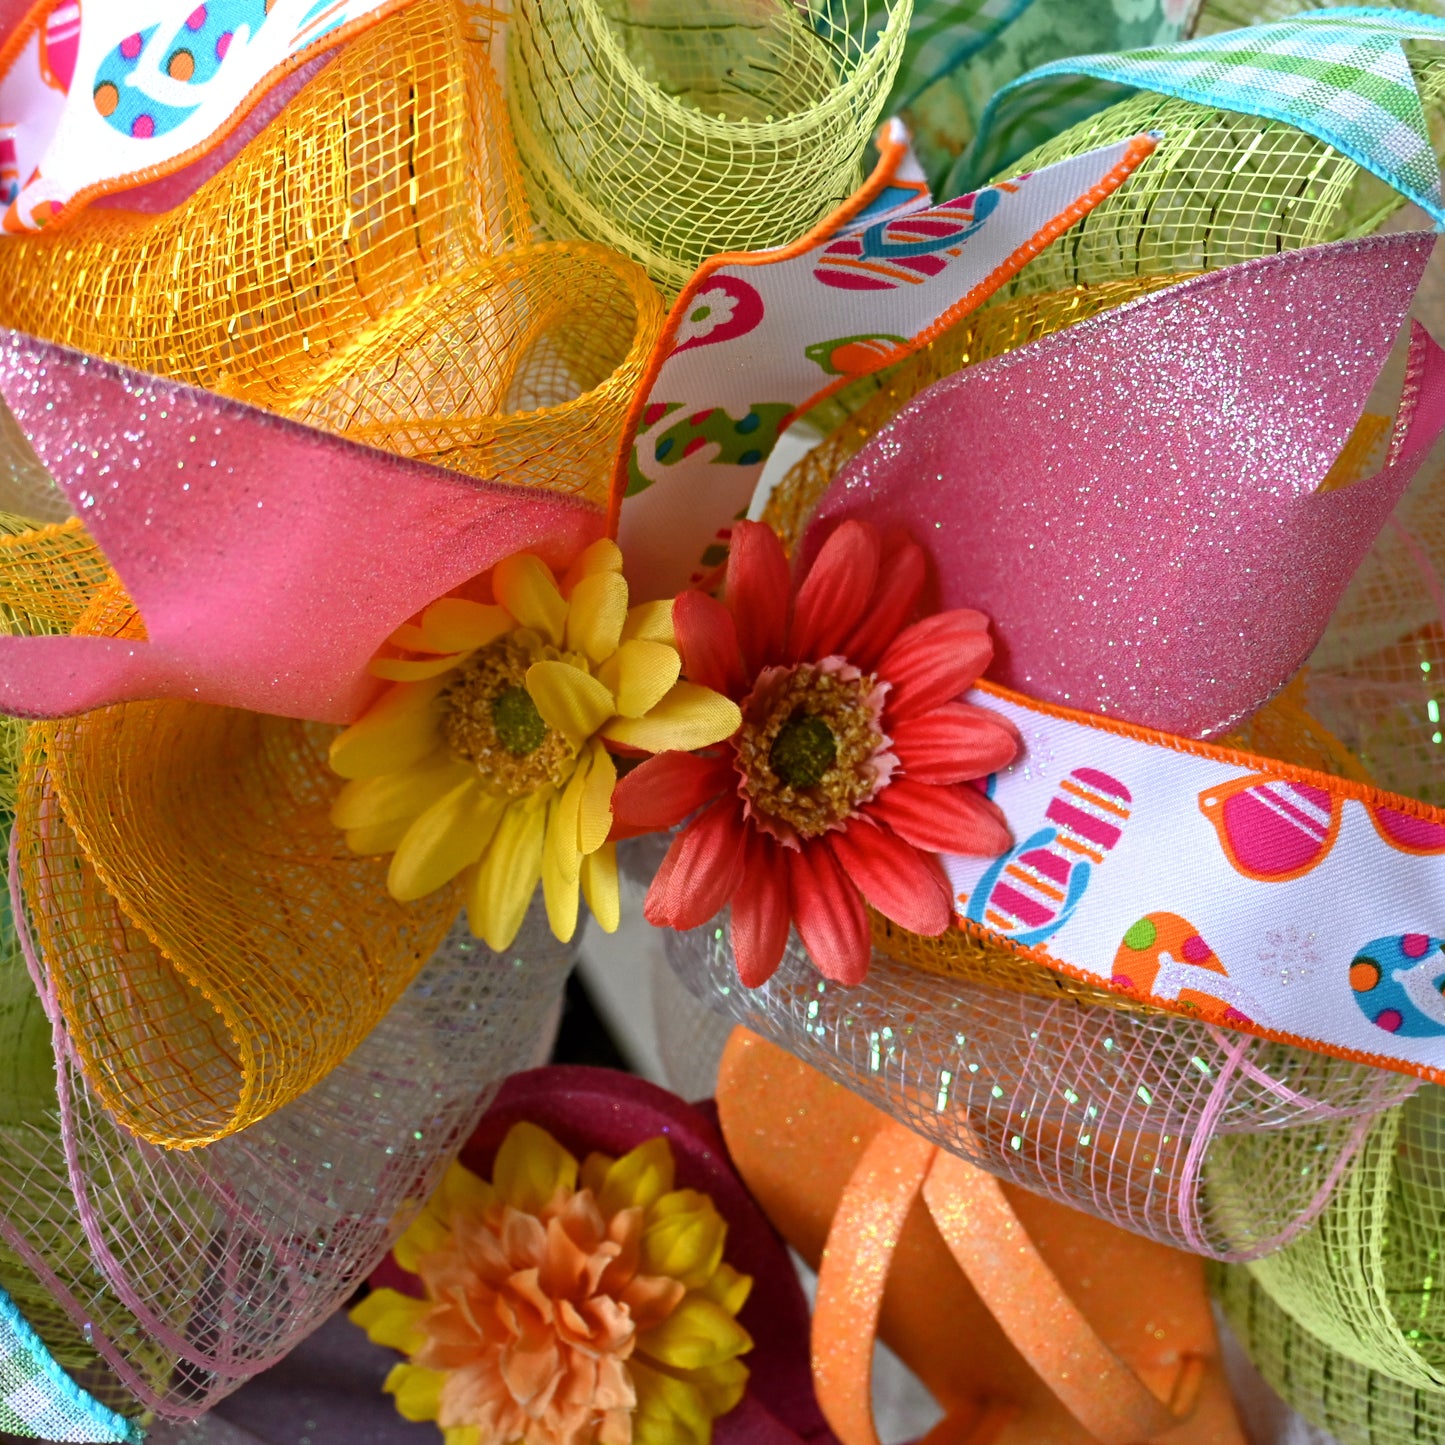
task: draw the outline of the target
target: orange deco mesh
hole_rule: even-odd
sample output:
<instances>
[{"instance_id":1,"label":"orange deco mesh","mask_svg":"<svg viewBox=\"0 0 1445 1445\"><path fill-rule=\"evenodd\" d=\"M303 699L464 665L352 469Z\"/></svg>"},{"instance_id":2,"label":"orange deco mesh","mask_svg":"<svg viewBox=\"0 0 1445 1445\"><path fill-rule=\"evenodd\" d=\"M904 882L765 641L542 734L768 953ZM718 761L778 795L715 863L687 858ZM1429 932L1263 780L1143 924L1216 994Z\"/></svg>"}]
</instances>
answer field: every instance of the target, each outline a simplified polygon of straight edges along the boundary
<instances>
[{"instance_id":1,"label":"orange deco mesh","mask_svg":"<svg viewBox=\"0 0 1445 1445\"><path fill-rule=\"evenodd\" d=\"M0 322L147 371L280 410L326 360L374 320L438 279L526 238L528 223L500 91L488 59L494 13L452 0L420 0L348 44L238 156L177 209L156 217L92 208L54 231L0 247Z\"/></svg>"},{"instance_id":2,"label":"orange deco mesh","mask_svg":"<svg viewBox=\"0 0 1445 1445\"><path fill-rule=\"evenodd\" d=\"M358 1045L439 944L457 910L456 889L445 889L418 904L400 906L386 892L384 862L352 855L327 816L338 783L324 761L333 728L201 704L159 701L122 704L29 729L17 808L20 878L34 910L37 947L53 972L59 1000L92 1086L120 1123L155 1143L184 1148L206 1143L254 1123L320 1080ZM77 629L91 635L138 635L135 614L117 589L110 589Z\"/></svg>"}]
</instances>

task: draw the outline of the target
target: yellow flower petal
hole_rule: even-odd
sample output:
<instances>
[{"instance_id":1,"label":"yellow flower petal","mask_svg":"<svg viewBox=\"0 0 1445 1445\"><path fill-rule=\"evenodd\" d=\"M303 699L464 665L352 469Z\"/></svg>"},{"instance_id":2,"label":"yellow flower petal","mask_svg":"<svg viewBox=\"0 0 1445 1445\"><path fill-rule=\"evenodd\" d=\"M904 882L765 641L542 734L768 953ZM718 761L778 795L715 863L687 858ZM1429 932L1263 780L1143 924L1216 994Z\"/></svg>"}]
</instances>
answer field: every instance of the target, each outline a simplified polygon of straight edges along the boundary
<instances>
[{"instance_id":1,"label":"yellow flower petal","mask_svg":"<svg viewBox=\"0 0 1445 1445\"><path fill-rule=\"evenodd\" d=\"M454 1162L447 1170L437 1192L435 1206L447 1213L458 1210L475 1215L483 1214L498 1202L498 1196L493 1186L458 1162Z\"/></svg>"},{"instance_id":2,"label":"yellow flower petal","mask_svg":"<svg viewBox=\"0 0 1445 1445\"><path fill-rule=\"evenodd\" d=\"M415 1273L421 1259L445 1249L452 1239L450 1227L431 1205L425 1205L393 1246L393 1256L403 1269Z\"/></svg>"},{"instance_id":3,"label":"yellow flower petal","mask_svg":"<svg viewBox=\"0 0 1445 1445\"><path fill-rule=\"evenodd\" d=\"M712 1432L712 1417L701 1389L692 1381L680 1379L649 1367L634 1356L629 1365L637 1395L637 1405L633 1418L632 1445L708 1445Z\"/></svg>"},{"instance_id":4,"label":"yellow flower petal","mask_svg":"<svg viewBox=\"0 0 1445 1445\"><path fill-rule=\"evenodd\" d=\"M644 1232L642 1242L642 1260L645 1273L672 1277L692 1290L701 1289L712 1277L722 1260L727 1227L710 1199L697 1191L681 1190L657 1202L672 1207L657 1210Z\"/></svg>"},{"instance_id":5,"label":"yellow flower petal","mask_svg":"<svg viewBox=\"0 0 1445 1445\"><path fill-rule=\"evenodd\" d=\"M590 748L580 756L575 770L553 811L549 811L546 844L546 856L559 877L576 883L580 875L581 855L579 844L579 821L589 774L594 763Z\"/></svg>"},{"instance_id":6,"label":"yellow flower petal","mask_svg":"<svg viewBox=\"0 0 1445 1445\"><path fill-rule=\"evenodd\" d=\"M443 1437L444 1445L482 1445L481 1430L478 1425L449 1427L443 1430Z\"/></svg>"},{"instance_id":7,"label":"yellow flower petal","mask_svg":"<svg viewBox=\"0 0 1445 1445\"><path fill-rule=\"evenodd\" d=\"M509 804L482 859L468 894L468 908L471 930L496 952L505 951L515 939L540 878L547 811L544 803L535 796Z\"/></svg>"},{"instance_id":8,"label":"yellow flower petal","mask_svg":"<svg viewBox=\"0 0 1445 1445\"><path fill-rule=\"evenodd\" d=\"M482 604L468 599L446 597L437 600L426 609L421 622L421 631L428 650L439 652L467 652L486 645L513 629L516 624L512 615L503 606Z\"/></svg>"},{"instance_id":9,"label":"yellow flower petal","mask_svg":"<svg viewBox=\"0 0 1445 1445\"><path fill-rule=\"evenodd\" d=\"M576 1189L579 1163L547 1131L529 1122L523 1121L512 1126L497 1153L493 1169L493 1184L504 1201L520 1212L537 1215L553 1202L558 1193L569 1194Z\"/></svg>"},{"instance_id":10,"label":"yellow flower petal","mask_svg":"<svg viewBox=\"0 0 1445 1445\"><path fill-rule=\"evenodd\" d=\"M722 1306L698 1293L690 1293L667 1319L639 1336L637 1346L640 1351L665 1365L687 1370L708 1368L734 1358L752 1348L752 1341L748 1334Z\"/></svg>"},{"instance_id":11,"label":"yellow flower petal","mask_svg":"<svg viewBox=\"0 0 1445 1445\"><path fill-rule=\"evenodd\" d=\"M521 626L536 631L554 646L562 646L568 609L549 568L538 557L528 553L517 553L503 560L493 569L493 591L497 600Z\"/></svg>"},{"instance_id":12,"label":"yellow flower petal","mask_svg":"<svg viewBox=\"0 0 1445 1445\"><path fill-rule=\"evenodd\" d=\"M332 770L346 778L364 778L397 771L428 758L442 742L438 725L440 713L437 698L448 679L441 677L418 682L396 684L384 691L363 717L339 734L330 745L329 759Z\"/></svg>"},{"instance_id":13,"label":"yellow flower petal","mask_svg":"<svg viewBox=\"0 0 1445 1445\"><path fill-rule=\"evenodd\" d=\"M455 761L444 748L418 767L348 782L332 805L330 817L333 824L344 829L357 829L397 819L413 819L467 777L476 775L472 765Z\"/></svg>"},{"instance_id":14,"label":"yellow flower petal","mask_svg":"<svg viewBox=\"0 0 1445 1445\"><path fill-rule=\"evenodd\" d=\"M594 666L616 652L627 615L628 589L626 581L617 573L603 572L582 578L573 590L566 626L566 649L583 653Z\"/></svg>"},{"instance_id":15,"label":"yellow flower petal","mask_svg":"<svg viewBox=\"0 0 1445 1445\"><path fill-rule=\"evenodd\" d=\"M699 685L684 681L676 684L656 707L640 718L617 717L601 729L603 738L649 752L672 750L690 751L726 740L736 732L741 723L741 713L736 704L721 694Z\"/></svg>"},{"instance_id":16,"label":"yellow flower petal","mask_svg":"<svg viewBox=\"0 0 1445 1445\"><path fill-rule=\"evenodd\" d=\"M544 660L532 664L526 675L526 688L542 718L579 749L616 712L612 693L597 679L581 669L559 660Z\"/></svg>"},{"instance_id":17,"label":"yellow flower petal","mask_svg":"<svg viewBox=\"0 0 1445 1445\"><path fill-rule=\"evenodd\" d=\"M582 551L568 570L561 587L564 596L570 599L577 584L585 577L607 572L622 573L623 559L620 549L615 542L607 538L601 538Z\"/></svg>"},{"instance_id":18,"label":"yellow flower petal","mask_svg":"<svg viewBox=\"0 0 1445 1445\"><path fill-rule=\"evenodd\" d=\"M581 1187L588 1189L599 1199L603 1190L606 1174L615 1161L609 1156L596 1152L588 1155L582 1165L580 1177Z\"/></svg>"},{"instance_id":19,"label":"yellow flower petal","mask_svg":"<svg viewBox=\"0 0 1445 1445\"><path fill-rule=\"evenodd\" d=\"M383 1386L384 1390L394 1396L398 1412L406 1419L415 1422L435 1421L439 1413L442 1389L446 1379L444 1372L406 1364L397 1364L388 1375Z\"/></svg>"},{"instance_id":20,"label":"yellow flower petal","mask_svg":"<svg viewBox=\"0 0 1445 1445\"><path fill-rule=\"evenodd\" d=\"M623 641L642 640L659 642L676 647L676 637L672 619L673 609L673 599L665 599L642 603L630 608L622 634Z\"/></svg>"},{"instance_id":21,"label":"yellow flower petal","mask_svg":"<svg viewBox=\"0 0 1445 1445\"><path fill-rule=\"evenodd\" d=\"M428 1301L409 1297L393 1289L384 1288L375 1290L349 1312L351 1321L365 1330L372 1343L410 1354L423 1346L426 1337L419 1327L421 1319L432 1308Z\"/></svg>"},{"instance_id":22,"label":"yellow flower petal","mask_svg":"<svg viewBox=\"0 0 1445 1445\"><path fill-rule=\"evenodd\" d=\"M591 746L591 764L586 773L577 823L577 843L582 855L594 854L606 841L613 824L612 798L617 778L615 763L601 741L597 740Z\"/></svg>"},{"instance_id":23,"label":"yellow flower petal","mask_svg":"<svg viewBox=\"0 0 1445 1445\"><path fill-rule=\"evenodd\" d=\"M392 681L417 681L434 677L454 669L468 656L469 652L457 652L438 657L419 660L392 658L379 658L370 662L368 670L376 677Z\"/></svg>"},{"instance_id":24,"label":"yellow flower petal","mask_svg":"<svg viewBox=\"0 0 1445 1445\"><path fill-rule=\"evenodd\" d=\"M741 1273L724 1261L718 1267L711 1278L703 1287L703 1293L734 1315L742 1309L751 1292L753 1283L752 1277Z\"/></svg>"},{"instance_id":25,"label":"yellow flower petal","mask_svg":"<svg viewBox=\"0 0 1445 1445\"><path fill-rule=\"evenodd\" d=\"M580 857L573 844L569 851L565 843L557 847L552 846L553 836L562 837L570 830L575 836L575 822L569 828L557 815L565 809L565 798L560 796L553 799L549 807L547 842L543 852L542 871L543 894L549 924L555 937L564 943L570 941L576 929L579 905L579 885Z\"/></svg>"},{"instance_id":26,"label":"yellow flower petal","mask_svg":"<svg viewBox=\"0 0 1445 1445\"><path fill-rule=\"evenodd\" d=\"M701 1391L706 1408L716 1417L726 1414L740 1403L746 1391L750 1369L739 1359L734 1358L705 1370L693 1372L689 1378Z\"/></svg>"},{"instance_id":27,"label":"yellow flower petal","mask_svg":"<svg viewBox=\"0 0 1445 1445\"><path fill-rule=\"evenodd\" d=\"M408 816L348 829L345 834L345 840L350 851L361 856L392 854L403 838L412 821Z\"/></svg>"},{"instance_id":28,"label":"yellow flower petal","mask_svg":"<svg viewBox=\"0 0 1445 1445\"><path fill-rule=\"evenodd\" d=\"M609 842L596 852L583 857L580 880L583 895L595 921L604 932L615 933L620 924L620 892L616 860L616 843Z\"/></svg>"},{"instance_id":29,"label":"yellow flower petal","mask_svg":"<svg viewBox=\"0 0 1445 1445\"><path fill-rule=\"evenodd\" d=\"M597 1192L598 1201L603 1213L609 1217L626 1208L637 1207L648 1209L660 1198L673 1189L675 1176L675 1161L667 1138L660 1136L643 1142L607 1168Z\"/></svg>"},{"instance_id":30,"label":"yellow flower petal","mask_svg":"<svg viewBox=\"0 0 1445 1445\"><path fill-rule=\"evenodd\" d=\"M425 635L419 626L407 622L396 629L387 640L397 647L415 651L440 651L449 652L457 649L452 648L432 648L428 646Z\"/></svg>"},{"instance_id":31,"label":"yellow flower petal","mask_svg":"<svg viewBox=\"0 0 1445 1445\"><path fill-rule=\"evenodd\" d=\"M476 861L490 841L508 804L484 791L474 770L472 776L457 785L415 819L398 845L388 872L387 888L393 897L404 902L421 898L443 886Z\"/></svg>"},{"instance_id":32,"label":"yellow flower petal","mask_svg":"<svg viewBox=\"0 0 1445 1445\"><path fill-rule=\"evenodd\" d=\"M598 668L597 677L615 695L617 714L630 718L640 717L661 702L679 679L682 659L676 649L662 642L634 639L625 642Z\"/></svg>"}]
</instances>

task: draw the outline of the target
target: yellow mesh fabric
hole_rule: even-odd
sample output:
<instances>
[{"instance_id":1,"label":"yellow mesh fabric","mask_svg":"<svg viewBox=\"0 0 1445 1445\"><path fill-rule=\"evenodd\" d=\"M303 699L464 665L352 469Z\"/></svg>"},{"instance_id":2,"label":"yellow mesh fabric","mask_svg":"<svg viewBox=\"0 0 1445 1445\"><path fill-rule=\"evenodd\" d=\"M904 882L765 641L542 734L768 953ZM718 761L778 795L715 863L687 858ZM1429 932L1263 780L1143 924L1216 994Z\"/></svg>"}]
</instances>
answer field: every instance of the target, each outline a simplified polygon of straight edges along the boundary
<instances>
[{"instance_id":1,"label":"yellow mesh fabric","mask_svg":"<svg viewBox=\"0 0 1445 1445\"><path fill-rule=\"evenodd\" d=\"M661 299L642 271L600 247L579 243L544 243L523 248L439 281L380 319L330 362L287 410L296 419L380 448L423 459L478 477L581 493L598 506L606 505L610 475L623 423L664 316Z\"/></svg>"},{"instance_id":2,"label":"yellow mesh fabric","mask_svg":"<svg viewBox=\"0 0 1445 1445\"><path fill-rule=\"evenodd\" d=\"M78 519L34 529L23 519L0 513L0 615L24 614L42 626L39 630L70 631L112 576L105 559Z\"/></svg>"},{"instance_id":3,"label":"yellow mesh fabric","mask_svg":"<svg viewBox=\"0 0 1445 1445\"><path fill-rule=\"evenodd\" d=\"M508 92L519 149L537 219L549 235L596 239L639 261L664 290L678 292L705 256L716 252L769 247L793 241L849 195L861 177L860 162L896 71L911 12L910 0L877 0L844 7L819 0L672 0L517 0L508 33Z\"/></svg>"},{"instance_id":4,"label":"yellow mesh fabric","mask_svg":"<svg viewBox=\"0 0 1445 1445\"><path fill-rule=\"evenodd\" d=\"M29 729L18 808L21 879L35 916L36 943L54 971L57 993L89 1080L112 1113L132 1131L156 1143L189 1148L253 1123L315 1084L362 1040L435 949L457 909L454 889L406 907L390 900L382 861L353 857L327 816L338 782L324 761L332 729L202 704L165 701L124 704ZM115 588L102 596L77 629L91 635L135 635L136 614Z\"/></svg>"},{"instance_id":5,"label":"yellow mesh fabric","mask_svg":"<svg viewBox=\"0 0 1445 1445\"><path fill-rule=\"evenodd\" d=\"M419 0L346 47L242 153L179 208L156 217L93 208L51 232L0 247L0 319L7 325L149 371L278 410L335 351L375 319L442 277L514 243L527 226L501 98L488 61L492 13L451 0Z\"/></svg>"}]
</instances>

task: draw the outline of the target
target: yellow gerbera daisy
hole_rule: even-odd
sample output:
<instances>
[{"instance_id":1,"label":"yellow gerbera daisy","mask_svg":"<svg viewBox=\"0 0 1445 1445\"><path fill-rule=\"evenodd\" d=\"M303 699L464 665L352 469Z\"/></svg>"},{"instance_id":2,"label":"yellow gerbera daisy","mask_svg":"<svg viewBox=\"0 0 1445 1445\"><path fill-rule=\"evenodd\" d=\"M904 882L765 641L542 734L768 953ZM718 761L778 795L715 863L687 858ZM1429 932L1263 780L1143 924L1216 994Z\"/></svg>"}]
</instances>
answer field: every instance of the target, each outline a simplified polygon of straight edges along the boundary
<instances>
[{"instance_id":1,"label":"yellow gerbera daisy","mask_svg":"<svg viewBox=\"0 0 1445 1445\"><path fill-rule=\"evenodd\" d=\"M331 815L358 853L393 853L387 888L400 901L420 898L467 872L466 900L472 930L496 951L511 945L540 878L550 925L564 942L575 932L579 885L598 923L609 932L618 926L619 905L611 799L617 775L607 742L651 753L669 749L688 751L727 739L741 722L737 706L718 692L681 680L669 601L630 606L620 550L605 538L587 549L560 584L544 561L529 553L516 553L493 568L491 604L445 596L392 636L391 644L416 656L378 658L371 671L392 683L362 718L335 738L330 765L349 781Z\"/></svg>"},{"instance_id":2,"label":"yellow gerbera daisy","mask_svg":"<svg viewBox=\"0 0 1445 1445\"><path fill-rule=\"evenodd\" d=\"M738 1405L749 1374L740 1358L753 1344L736 1319L752 1282L723 1261L727 1225L706 1194L674 1187L674 1160L666 1138L652 1138L617 1161L594 1153L582 1167L549 1133L527 1122L512 1127L497 1154L490 1184L457 1164L393 1251L400 1266L421 1278L425 1299L378 1288L350 1314L375 1342L405 1352L411 1362L394 1367L385 1384L406 1419L438 1422L448 1445L708 1445L714 1419Z\"/></svg>"}]
</instances>

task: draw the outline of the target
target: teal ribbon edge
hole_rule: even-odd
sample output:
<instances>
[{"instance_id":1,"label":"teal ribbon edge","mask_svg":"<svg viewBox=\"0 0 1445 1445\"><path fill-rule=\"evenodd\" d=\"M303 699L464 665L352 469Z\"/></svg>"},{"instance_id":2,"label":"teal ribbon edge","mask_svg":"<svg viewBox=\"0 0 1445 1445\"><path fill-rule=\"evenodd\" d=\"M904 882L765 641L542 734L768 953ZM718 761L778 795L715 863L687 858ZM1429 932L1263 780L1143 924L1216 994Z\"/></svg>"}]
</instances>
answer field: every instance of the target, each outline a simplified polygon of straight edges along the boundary
<instances>
[{"instance_id":1,"label":"teal ribbon edge","mask_svg":"<svg viewBox=\"0 0 1445 1445\"><path fill-rule=\"evenodd\" d=\"M1098 110L1142 89L1205 105L1218 106L1217 98L1188 82L1168 87L1153 79L1149 84L1131 85L1120 76L1119 61L1128 58L1128 52L1068 58L1043 65L998 89L986 106L974 141L949 176L948 192L976 187L989 178L975 173L980 168L975 158L982 154L1000 104L1018 90L1042 81L1068 76L1085 76L1113 86L1117 94L1101 102ZM1397 177L1387 174L1382 163L1357 147L1320 133L1320 127L1301 123L1301 117L1283 103L1253 105L1245 109L1233 106L1221 107L1290 125L1330 146L1419 206L1435 223L1437 230L1445 230L1445 205L1415 190L1400 187ZM1372 7L1355 6L1305 12L1279 24L1292 26L1307 21L1367 20L1384 22L1381 29L1401 31L1405 15L1421 30L1436 32L1433 36L1418 36L1445 42L1445 18L1415 12ZM1010 165L1018 156L990 157L989 175L1002 166ZM1176 43L1180 49L1195 42L1184 41ZM1265 32L1274 27L1261 26L1258 31ZM1072 124L1087 117L1077 115ZM1154 51L1174 47L1150 47Z\"/></svg>"},{"instance_id":2,"label":"teal ribbon edge","mask_svg":"<svg viewBox=\"0 0 1445 1445\"><path fill-rule=\"evenodd\" d=\"M6 1291L0 1287L0 1325L9 1329L37 1366L51 1388L79 1412L95 1422L97 1426L107 1432L97 1439L117 1445L143 1445L146 1433L140 1426L113 1411L80 1388L57 1362Z\"/></svg>"}]
</instances>

